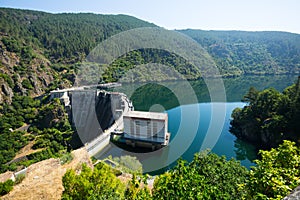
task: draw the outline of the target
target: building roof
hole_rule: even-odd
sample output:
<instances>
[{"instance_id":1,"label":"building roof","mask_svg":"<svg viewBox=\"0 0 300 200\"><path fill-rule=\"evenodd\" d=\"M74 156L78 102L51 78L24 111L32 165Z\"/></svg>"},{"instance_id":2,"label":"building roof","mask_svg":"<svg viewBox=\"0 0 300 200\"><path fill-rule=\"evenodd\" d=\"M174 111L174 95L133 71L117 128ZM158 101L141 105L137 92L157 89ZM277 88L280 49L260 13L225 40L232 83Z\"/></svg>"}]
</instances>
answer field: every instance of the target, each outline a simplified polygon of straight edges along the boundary
<instances>
[{"instance_id":1,"label":"building roof","mask_svg":"<svg viewBox=\"0 0 300 200\"><path fill-rule=\"evenodd\" d=\"M150 112L134 111L130 111L126 113L124 113L124 117L136 118L145 119L149 119L162 120L166 120L168 115L167 114L167 113Z\"/></svg>"}]
</instances>

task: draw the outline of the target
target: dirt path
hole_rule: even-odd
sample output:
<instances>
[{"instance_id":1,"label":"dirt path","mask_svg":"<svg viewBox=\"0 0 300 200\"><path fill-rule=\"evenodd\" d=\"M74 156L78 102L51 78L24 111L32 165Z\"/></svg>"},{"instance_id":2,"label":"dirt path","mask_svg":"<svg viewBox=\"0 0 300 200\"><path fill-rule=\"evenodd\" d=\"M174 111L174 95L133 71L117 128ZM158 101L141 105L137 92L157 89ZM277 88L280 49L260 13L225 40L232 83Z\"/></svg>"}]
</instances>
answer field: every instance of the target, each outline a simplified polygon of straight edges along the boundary
<instances>
[{"instance_id":1,"label":"dirt path","mask_svg":"<svg viewBox=\"0 0 300 200\"><path fill-rule=\"evenodd\" d=\"M32 149L33 144L34 146L35 141L31 141L31 142L21 149L15 157L14 160L15 160L22 157L26 156L32 153L39 152L37 151L41 151L45 148L41 149Z\"/></svg>"}]
</instances>

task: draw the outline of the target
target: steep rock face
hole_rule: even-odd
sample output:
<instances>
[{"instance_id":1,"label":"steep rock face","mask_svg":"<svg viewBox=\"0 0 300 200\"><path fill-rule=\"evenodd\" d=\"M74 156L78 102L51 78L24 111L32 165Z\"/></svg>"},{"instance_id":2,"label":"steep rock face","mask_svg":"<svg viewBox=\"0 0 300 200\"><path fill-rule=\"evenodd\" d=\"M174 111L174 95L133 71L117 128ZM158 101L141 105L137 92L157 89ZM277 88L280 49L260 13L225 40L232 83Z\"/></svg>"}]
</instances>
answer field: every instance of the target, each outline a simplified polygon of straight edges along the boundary
<instances>
[{"instance_id":1,"label":"steep rock face","mask_svg":"<svg viewBox=\"0 0 300 200\"><path fill-rule=\"evenodd\" d=\"M293 190L290 194L283 199L284 200L296 200L300 199L300 186L299 186Z\"/></svg>"},{"instance_id":2,"label":"steep rock face","mask_svg":"<svg viewBox=\"0 0 300 200\"><path fill-rule=\"evenodd\" d=\"M44 57L38 52L34 51L36 58L29 61L24 61L19 53L11 52L7 45L2 42L2 39L8 36L0 36L0 89L0 103L10 103L15 93L22 95L29 95L34 97L45 93L45 89L52 83L54 79L55 71L50 67L51 63Z\"/></svg>"},{"instance_id":3,"label":"steep rock face","mask_svg":"<svg viewBox=\"0 0 300 200\"><path fill-rule=\"evenodd\" d=\"M8 84L2 79L0 81L1 88L0 95L0 102L6 101L4 100L7 99L10 101L11 100L13 96L13 92L12 88L10 88Z\"/></svg>"}]
</instances>

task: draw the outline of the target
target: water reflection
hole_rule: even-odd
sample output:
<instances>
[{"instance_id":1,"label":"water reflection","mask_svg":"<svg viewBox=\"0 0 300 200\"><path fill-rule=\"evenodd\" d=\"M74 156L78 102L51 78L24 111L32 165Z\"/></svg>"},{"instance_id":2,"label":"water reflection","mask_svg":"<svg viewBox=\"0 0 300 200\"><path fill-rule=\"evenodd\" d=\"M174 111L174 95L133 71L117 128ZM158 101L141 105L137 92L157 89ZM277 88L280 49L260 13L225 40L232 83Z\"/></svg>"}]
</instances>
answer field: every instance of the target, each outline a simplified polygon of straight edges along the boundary
<instances>
[{"instance_id":1,"label":"water reflection","mask_svg":"<svg viewBox=\"0 0 300 200\"><path fill-rule=\"evenodd\" d=\"M136 110L140 110L147 111L155 104L162 105L166 111L173 108L179 106L178 98L176 96L180 95L183 100L180 103L183 104L190 104L206 102L211 102L210 95L204 80L200 79L193 81L189 81L190 84L194 91L187 90L186 82L180 81L169 81L162 84L158 83L137 83L125 84L121 87L114 90L125 93L130 95L129 97L133 102ZM223 80L226 92L227 102L237 102L241 101L242 97L247 93L248 89L252 86L260 90L272 87L280 91L293 83L297 80L297 76L280 75L282 76L244 76L233 78L224 78ZM190 96L196 94L198 102L191 102ZM215 88L211 88L211 91L217 90L218 86L216 84ZM172 88L172 92L169 88ZM192 92L195 94L190 94Z\"/></svg>"},{"instance_id":2,"label":"water reflection","mask_svg":"<svg viewBox=\"0 0 300 200\"><path fill-rule=\"evenodd\" d=\"M235 150L234 151L236 155L236 159L239 160L248 160L252 162L256 159L257 159L257 153L258 153L254 146L250 145L246 142L239 139L236 139L234 142L234 146Z\"/></svg>"},{"instance_id":3,"label":"water reflection","mask_svg":"<svg viewBox=\"0 0 300 200\"><path fill-rule=\"evenodd\" d=\"M163 84L157 83L140 83L126 84L114 90L127 94L132 101L136 110L149 111L166 111L169 115L169 131L172 133L171 138L175 137L180 123L182 109L194 105L198 105L201 113L201 118L198 132L192 143L181 157L189 161L193 159L193 154L199 151L204 137L207 131L207 127L211 119L210 105L203 102L210 102L210 96L207 88L203 80L198 80L189 82L192 87L197 98L197 102L191 100L189 90L186 89L186 82L175 81L165 82ZM232 110L236 107L241 107L245 105L239 101L247 92L250 86L253 86L260 90L271 87L281 91L286 87L290 85L296 81L297 76L245 76L243 77L223 79L226 91L227 99L227 103L225 102L227 108L226 115L226 121L219 139L212 151L219 155L224 155L228 158L234 157L247 167L253 165L252 161L256 158L257 152L253 146L245 142L238 139L228 131L230 126L230 118ZM124 151L113 145L102 155L97 157L99 158L112 154L117 157ZM169 153L166 159L172 154L172 151L178 150L179 146L170 146ZM185 124L186 129L182 131L186 134L189 134L189 124ZM188 123L193 123L193 119L187 119ZM214 92L214 87L209 90ZM178 94L181 99L178 99ZM174 163L168 166L173 166Z\"/></svg>"}]
</instances>

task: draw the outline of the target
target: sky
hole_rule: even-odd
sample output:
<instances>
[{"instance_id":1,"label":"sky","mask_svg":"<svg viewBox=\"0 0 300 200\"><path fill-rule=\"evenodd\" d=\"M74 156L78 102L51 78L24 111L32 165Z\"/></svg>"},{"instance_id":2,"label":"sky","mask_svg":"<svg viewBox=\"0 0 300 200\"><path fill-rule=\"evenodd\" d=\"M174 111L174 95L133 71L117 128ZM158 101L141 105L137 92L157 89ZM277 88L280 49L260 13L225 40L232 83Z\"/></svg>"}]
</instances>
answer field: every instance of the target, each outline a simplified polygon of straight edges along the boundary
<instances>
[{"instance_id":1,"label":"sky","mask_svg":"<svg viewBox=\"0 0 300 200\"><path fill-rule=\"evenodd\" d=\"M207 30L236 30L259 31L284 31L296 33L300 33L300 0L0 0L0 7L5 7L27 9L43 11L54 13L69 12L75 13L82 12L89 12L101 14L127 14L147 21L168 29L185 29L189 28Z\"/></svg>"}]
</instances>

